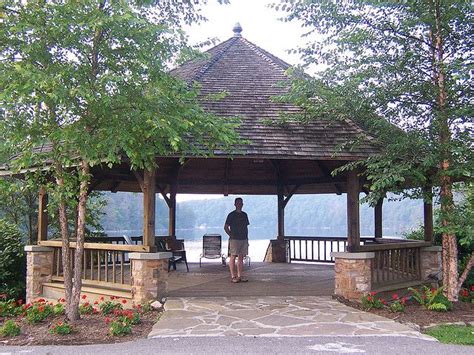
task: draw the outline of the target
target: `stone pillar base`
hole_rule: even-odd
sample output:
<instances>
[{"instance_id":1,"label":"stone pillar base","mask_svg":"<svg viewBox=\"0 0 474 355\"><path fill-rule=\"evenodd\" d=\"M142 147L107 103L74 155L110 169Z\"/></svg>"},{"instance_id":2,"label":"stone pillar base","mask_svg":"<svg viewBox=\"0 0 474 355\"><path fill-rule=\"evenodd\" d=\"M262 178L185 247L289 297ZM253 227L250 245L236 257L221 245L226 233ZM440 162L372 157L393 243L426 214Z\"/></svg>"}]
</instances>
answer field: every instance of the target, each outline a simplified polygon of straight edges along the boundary
<instances>
[{"instance_id":1,"label":"stone pillar base","mask_svg":"<svg viewBox=\"0 0 474 355\"><path fill-rule=\"evenodd\" d=\"M29 303L42 296L42 291L43 283L51 282L53 262L53 248L35 245L28 245L24 247L27 254L27 264L26 287L26 302Z\"/></svg>"},{"instance_id":2,"label":"stone pillar base","mask_svg":"<svg viewBox=\"0 0 474 355\"><path fill-rule=\"evenodd\" d=\"M277 239L275 240L270 240L269 246L268 246L264 261L266 262L285 263L287 262L287 241L283 240L279 240Z\"/></svg>"},{"instance_id":3,"label":"stone pillar base","mask_svg":"<svg viewBox=\"0 0 474 355\"><path fill-rule=\"evenodd\" d=\"M131 261L132 275L132 301L136 304L159 300L167 296L168 274L168 260L173 254L169 252L160 252L158 253L130 253L129 257Z\"/></svg>"},{"instance_id":4,"label":"stone pillar base","mask_svg":"<svg viewBox=\"0 0 474 355\"><path fill-rule=\"evenodd\" d=\"M438 282L442 280L442 265L441 260L442 246L431 246L429 247L421 248L421 276L423 281Z\"/></svg>"},{"instance_id":5,"label":"stone pillar base","mask_svg":"<svg viewBox=\"0 0 474 355\"><path fill-rule=\"evenodd\" d=\"M359 300L361 296L371 291L372 284L371 275L371 270L372 260L375 255L373 252L361 252L357 253L337 252L333 252L330 256L335 258L335 294L350 300Z\"/></svg>"}]
</instances>

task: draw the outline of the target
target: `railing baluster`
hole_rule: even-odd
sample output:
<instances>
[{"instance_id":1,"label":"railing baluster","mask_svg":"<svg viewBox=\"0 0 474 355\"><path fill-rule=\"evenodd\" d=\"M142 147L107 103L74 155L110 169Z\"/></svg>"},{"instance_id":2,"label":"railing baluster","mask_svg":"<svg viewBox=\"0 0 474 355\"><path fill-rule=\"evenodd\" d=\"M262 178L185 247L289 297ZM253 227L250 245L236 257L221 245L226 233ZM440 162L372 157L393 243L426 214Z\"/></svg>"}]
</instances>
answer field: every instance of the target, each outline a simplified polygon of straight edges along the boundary
<instances>
[{"instance_id":1,"label":"railing baluster","mask_svg":"<svg viewBox=\"0 0 474 355\"><path fill-rule=\"evenodd\" d=\"M123 284L124 284L124 253L122 250L120 253L121 262L120 260L120 281L121 279L120 283Z\"/></svg>"},{"instance_id":2,"label":"railing baluster","mask_svg":"<svg viewBox=\"0 0 474 355\"><path fill-rule=\"evenodd\" d=\"M116 260L117 254L116 256L116 251L113 251L112 258L112 282L115 283L116 283Z\"/></svg>"},{"instance_id":3,"label":"railing baluster","mask_svg":"<svg viewBox=\"0 0 474 355\"><path fill-rule=\"evenodd\" d=\"M91 260L90 267L90 280L94 280L94 260L93 249L90 249L90 262Z\"/></svg>"},{"instance_id":4,"label":"railing baluster","mask_svg":"<svg viewBox=\"0 0 474 355\"><path fill-rule=\"evenodd\" d=\"M101 281L101 255L100 250L97 250L97 280L100 281Z\"/></svg>"}]
</instances>

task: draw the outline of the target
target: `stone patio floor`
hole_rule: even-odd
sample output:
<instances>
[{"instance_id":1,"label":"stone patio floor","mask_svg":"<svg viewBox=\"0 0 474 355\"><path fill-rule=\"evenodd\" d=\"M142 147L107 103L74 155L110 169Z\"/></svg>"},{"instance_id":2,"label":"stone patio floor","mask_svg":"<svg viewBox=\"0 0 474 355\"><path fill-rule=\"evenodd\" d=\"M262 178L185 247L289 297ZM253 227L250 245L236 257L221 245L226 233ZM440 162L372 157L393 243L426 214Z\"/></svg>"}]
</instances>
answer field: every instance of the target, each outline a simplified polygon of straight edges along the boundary
<instances>
[{"instance_id":1,"label":"stone patio floor","mask_svg":"<svg viewBox=\"0 0 474 355\"><path fill-rule=\"evenodd\" d=\"M332 298L334 287L334 265L308 264L296 264L252 263L250 267L246 266L244 273L250 282L231 284L228 269L217 263L204 263L201 268L196 264L190 264L190 273L185 271L184 265L178 265L178 270L169 274L168 298L164 306L165 312L149 334L149 338L170 337L214 336L302 337L317 336L405 336L418 338L431 339L410 327L382 317L345 306Z\"/></svg>"},{"instance_id":2,"label":"stone patio floor","mask_svg":"<svg viewBox=\"0 0 474 355\"><path fill-rule=\"evenodd\" d=\"M148 338L171 337L218 336L299 337L324 336L405 336L427 339L431 339L410 327L382 317L345 306L329 296L270 296L260 297L250 296L246 297L173 297L166 301L164 314L151 331Z\"/></svg>"}]
</instances>

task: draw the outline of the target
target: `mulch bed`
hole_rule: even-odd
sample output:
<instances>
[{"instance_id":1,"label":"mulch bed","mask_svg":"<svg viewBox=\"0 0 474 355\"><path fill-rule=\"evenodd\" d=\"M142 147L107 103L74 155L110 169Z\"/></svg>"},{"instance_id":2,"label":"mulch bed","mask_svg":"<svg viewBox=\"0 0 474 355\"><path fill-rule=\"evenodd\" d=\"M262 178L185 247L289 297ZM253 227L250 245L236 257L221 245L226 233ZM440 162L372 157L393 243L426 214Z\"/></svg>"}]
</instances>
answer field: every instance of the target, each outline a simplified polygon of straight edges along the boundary
<instances>
[{"instance_id":1,"label":"mulch bed","mask_svg":"<svg viewBox=\"0 0 474 355\"><path fill-rule=\"evenodd\" d=\"M74 330L71 334L65 335L53 335L48 332L52 325L65 320L65 316L48 317L46 321L36 324L30 324L24 319L20 320L16 319L17 324L21 327L21 335L14 337L4 337L0 336L0 345L79 345L126 342L147 337L160 315L162 310L155 310L140 315L141 323L132 326L132 333L124 336L112 336L108 335L109 326L104 321L105 317L99 314L87 315L83 315L81 319L72 325ZM0 319L1 324L6 319Z\"/></svg>"},{"instance_id":2,"label":"mulch bed","mask_svg":"<svg viewBox=\"0 0 474 355\"><path fill-rule=\"evenodd\" d=\"M395 313L391 312L387 309L372 309L367 311L396 321L401 323L418 325L421 331L422 330L433 325L459 323L459 324L472 325L474 321L474 304L466 302L455 302L453 305L453 310L446 312L438 312L428 310L417 304L410 303L406 305L405 312ZM346 300L340 297L334 297L342 303L356 309L363 310L361 303Z\"/></svg>"}]
</instances>

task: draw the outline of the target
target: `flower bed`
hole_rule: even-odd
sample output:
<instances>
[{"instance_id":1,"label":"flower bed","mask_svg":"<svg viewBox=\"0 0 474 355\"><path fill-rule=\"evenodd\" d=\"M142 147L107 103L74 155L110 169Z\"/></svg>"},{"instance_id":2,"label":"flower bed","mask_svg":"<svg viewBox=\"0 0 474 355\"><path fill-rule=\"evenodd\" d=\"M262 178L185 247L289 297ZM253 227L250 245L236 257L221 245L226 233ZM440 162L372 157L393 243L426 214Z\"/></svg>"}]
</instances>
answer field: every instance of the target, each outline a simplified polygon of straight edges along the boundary
<instances>
[{"instance_id":1,"label":"flower bed","mask_svg":"<svg viewBox=\"0 0 474 355\"><path fill-rule=\"evenodd\" d=\"M73 343L77 345L90 344L123 342L146 337L161 313L161 309L153 309L150 304L134 305L131 309L123 310L123 306L128 302L114 297L90 303L83 295L80 307L81 319L72 324L68 323L64 314L65 299L60 299L56 302L49 302L44 299L39 299L29 304L25 304L20 300L0 300L0 341L6 345L44 345L69 344Z\"/></svg>"}]
</instances>

